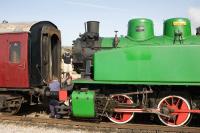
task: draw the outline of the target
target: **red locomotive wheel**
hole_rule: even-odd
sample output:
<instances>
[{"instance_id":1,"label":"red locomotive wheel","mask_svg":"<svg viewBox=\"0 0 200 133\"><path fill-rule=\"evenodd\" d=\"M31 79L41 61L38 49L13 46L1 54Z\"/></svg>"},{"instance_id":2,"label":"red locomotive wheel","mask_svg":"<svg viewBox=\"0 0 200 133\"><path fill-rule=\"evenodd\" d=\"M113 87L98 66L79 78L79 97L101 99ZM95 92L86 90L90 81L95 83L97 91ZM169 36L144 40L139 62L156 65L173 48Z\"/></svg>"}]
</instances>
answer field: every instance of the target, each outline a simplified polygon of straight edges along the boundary
<instances>
[{"instance_id":1,"label":"red locomotive wheel","mask_svg":"<svg viewBox=\"0 0 200 133\"><path fill-rule=\"evenodd\" d=\"M181 126L187 123L190 117L190 113L180 112L181 111L186 111L190 110L190 105L186 99L180 96L177 96L174 95L165 97L159 102L158 107L160 109L161 109L165 107L170 111L170 110L172 111L171 113L169 112L173 117L172 118L168 118L160 115L158 115L159 118L162 123L168 126L175 127Z\"/></svg>"},{"instance_id":2,"label":"red locomotive wheel","mask_svg":"<svg viewBox=\"0 0 200 133\"><path fill-rule=\"evenodd\" d=\"M111 121L118 124L123 124L128 122L133 118L134 114L135 113L120 112L122 113L113 113L112 115L108 115L107 113L107 116L109 119ZM123 103L132 104L133 102L131 98L125 95L120 95L118 96L113 96L112 98L120 103Z\"/></svg>"}]
</instances>

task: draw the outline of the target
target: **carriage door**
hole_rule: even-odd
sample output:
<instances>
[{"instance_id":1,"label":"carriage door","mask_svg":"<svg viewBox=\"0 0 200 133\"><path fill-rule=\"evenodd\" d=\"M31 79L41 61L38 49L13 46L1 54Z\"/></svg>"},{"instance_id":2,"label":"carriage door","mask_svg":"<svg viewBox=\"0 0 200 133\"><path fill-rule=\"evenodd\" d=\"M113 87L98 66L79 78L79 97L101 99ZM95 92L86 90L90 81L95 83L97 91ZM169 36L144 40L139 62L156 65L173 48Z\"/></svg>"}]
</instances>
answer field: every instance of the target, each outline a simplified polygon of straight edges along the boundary
<instances>
[{"instance_id":1,"label":"carriage door","mask_svg":"<svg viewBox=\"0 0 200 133\"><path fill-rule=\"evenodd\" d=\"M60 79L60 52L61 46L60 35L60 31L53 27L45 26L42 29L42 35L41 39L42 39L41 43L41 48L42 54L41 52L42 62L42 67L41 69L43 78L47 81L52 78L53 75L59 79Z\"/></svg>"},{"instance_id":2,"label":"carriage door","mask_svg":"<svg viewBox=\"0 0 200 133\"><path fill-rule=\"evenodd\" d=\"M24 88L29 87L28 72L27 50L28 46L28 33L19 33L15 34L4 34L6 35L5 40L6 38L6 59L5 64L6 62L5 77L5 87Z\"/></svg>"}]
</instances>

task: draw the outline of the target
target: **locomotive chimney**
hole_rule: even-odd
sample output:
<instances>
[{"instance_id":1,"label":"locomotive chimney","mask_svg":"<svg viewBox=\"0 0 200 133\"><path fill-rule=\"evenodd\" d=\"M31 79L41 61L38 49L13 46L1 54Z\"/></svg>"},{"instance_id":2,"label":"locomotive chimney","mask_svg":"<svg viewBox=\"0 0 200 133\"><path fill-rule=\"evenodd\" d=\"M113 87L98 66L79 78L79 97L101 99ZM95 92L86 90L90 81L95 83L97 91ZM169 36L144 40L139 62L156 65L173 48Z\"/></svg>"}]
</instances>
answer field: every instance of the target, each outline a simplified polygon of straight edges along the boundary
<instances>
[{"instance_id":1,"label":"locomotive chimney","mask_svg":"<svg viewBox=\"0 0 200 133\"><path fill-rule=\"evenodd\" d=\"M90 32L99 34L99 22L97 21L88 21L87 24L87 32Z\"/></svg>"}]
</instances>

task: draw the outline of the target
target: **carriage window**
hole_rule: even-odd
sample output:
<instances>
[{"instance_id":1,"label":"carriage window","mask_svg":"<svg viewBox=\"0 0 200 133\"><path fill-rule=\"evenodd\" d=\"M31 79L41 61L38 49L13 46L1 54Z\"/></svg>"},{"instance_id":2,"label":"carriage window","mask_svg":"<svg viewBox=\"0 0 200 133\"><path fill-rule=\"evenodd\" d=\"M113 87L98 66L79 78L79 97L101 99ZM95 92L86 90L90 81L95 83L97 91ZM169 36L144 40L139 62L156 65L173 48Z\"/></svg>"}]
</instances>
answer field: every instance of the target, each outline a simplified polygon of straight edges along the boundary
<instances>
[{"instance_id":1,"label":"carriage window","mask_svg":"<svg viewBox=\"0 0 200 133\"><path fill-rule=\"evenodd\" d=\"M21 46L19 42L14 42L10 43L9 55L9 59L11 63L19 63L20 62L21 50Z\"/></svg>"}]
</instances>

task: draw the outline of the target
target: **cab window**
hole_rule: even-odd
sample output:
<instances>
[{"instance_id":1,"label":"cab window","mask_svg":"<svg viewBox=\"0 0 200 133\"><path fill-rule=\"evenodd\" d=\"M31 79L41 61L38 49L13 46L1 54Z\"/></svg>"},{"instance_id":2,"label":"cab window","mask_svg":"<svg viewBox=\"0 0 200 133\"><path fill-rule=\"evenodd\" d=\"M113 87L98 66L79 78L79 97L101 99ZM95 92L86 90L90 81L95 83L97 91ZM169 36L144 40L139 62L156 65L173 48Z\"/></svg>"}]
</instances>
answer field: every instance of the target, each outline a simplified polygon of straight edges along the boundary
<instances>
[{"instance_id":1,"label":"cab window","mask_svg":"<svg viewBox=\"0 0 200 133\"><path fill-rule=\"evenodd\" d=\"M12 63L19 63L20 61L21 51L21 47L20 42L12 42L11 44L10 42L9 56L9 61Z\"/></svg>"}]
</instances>

